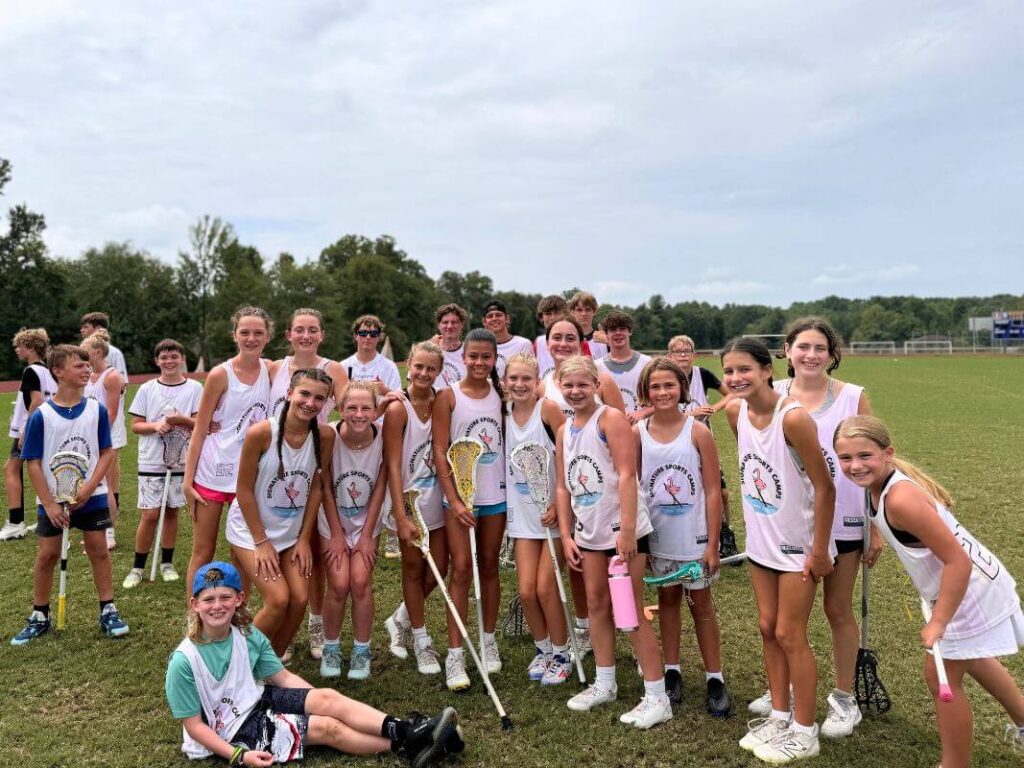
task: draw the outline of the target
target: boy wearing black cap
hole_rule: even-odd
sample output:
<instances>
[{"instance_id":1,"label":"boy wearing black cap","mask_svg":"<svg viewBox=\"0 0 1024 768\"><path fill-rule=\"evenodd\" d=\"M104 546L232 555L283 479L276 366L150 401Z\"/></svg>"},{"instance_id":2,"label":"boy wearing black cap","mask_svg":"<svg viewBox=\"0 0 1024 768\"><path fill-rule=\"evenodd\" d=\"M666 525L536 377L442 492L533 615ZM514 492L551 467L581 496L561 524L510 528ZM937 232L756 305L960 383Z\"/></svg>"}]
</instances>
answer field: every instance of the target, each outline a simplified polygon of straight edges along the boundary
<instances>
[{"instance_id":1,"label":"boy wearing black cap","mask_svg":"<svg viewBox=\"0 0 1024 768\"><path fill-rule=\"evenodd\" d=\"M496 368L499 378L503 379L506 362L511 356L520 353L533 354L533 347L529 340L520 336L512 335L509 330L510 318L505 303L496 298L489 301L484 307L483 326L495 336L497 343L497 357Z\"/></svg>"}]
</instances>

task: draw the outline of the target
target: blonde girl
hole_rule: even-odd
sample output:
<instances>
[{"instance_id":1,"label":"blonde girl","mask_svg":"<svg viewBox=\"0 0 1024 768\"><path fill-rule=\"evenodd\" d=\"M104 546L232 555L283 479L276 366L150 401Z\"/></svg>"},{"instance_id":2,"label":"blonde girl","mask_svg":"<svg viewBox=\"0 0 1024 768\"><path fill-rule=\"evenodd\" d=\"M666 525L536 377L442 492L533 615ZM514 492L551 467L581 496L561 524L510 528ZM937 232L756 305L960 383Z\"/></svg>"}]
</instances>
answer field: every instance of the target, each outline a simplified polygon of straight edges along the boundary
<instances>
[{"instance_id":1,"label":"blonde girl","mask_svg":"<svg viewBox=\"0 0 1024 768\"><path fill-rule=\"evenodd\" d=\"M562 363L569 358L582 354L583 331L579 323L572 316L566 315L554 320L546 329L547 350L554 362L554 368L541 380L540 395L553 400L557 403L568 419L571 415L571 409L566 402L557 383L557 377ZM598 386L595 395L600 402L624 412L625 406L620 390L611 375L605 372L599 372Z\"/></svg>"},{"instance_id":2,"label":"blonde girl","mask_svg":"<svg viewBox=\"0 0 1024 768\"><path fill-rule=\"evenodd\" d=\"M119 450L127 445L127 431L125 423L123 408L125 382L119 372L107 364L106 358L109 353L109 336L105 329L100 328L83 340L81 346L89 355L92 372L89 383L85 389L85 396L96 400L106 407L110 423L113 457L107 473L108 497L113 520L119 516L118 495L114 492L119 486ZM116 545L114 526L106 528L106 538L108 549L113 549Z\"/></svg>"}]
</instances>

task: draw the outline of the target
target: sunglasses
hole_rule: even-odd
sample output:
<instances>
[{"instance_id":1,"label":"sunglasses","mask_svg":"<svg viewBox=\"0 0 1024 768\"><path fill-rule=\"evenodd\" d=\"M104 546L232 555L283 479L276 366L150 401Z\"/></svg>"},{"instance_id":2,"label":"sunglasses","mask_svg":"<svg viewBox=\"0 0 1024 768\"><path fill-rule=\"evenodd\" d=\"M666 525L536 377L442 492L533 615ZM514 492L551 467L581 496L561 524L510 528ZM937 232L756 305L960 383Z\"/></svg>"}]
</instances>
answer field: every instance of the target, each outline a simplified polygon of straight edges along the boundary
<instances>
[{"instance_id":1,"label":"sunglasses","mask_svg":"<svg viewBox=\"0 0 1024 768\"><path fill-rule=\"evenodd\" d=\"M356 331L356 336L363 338L369 337L372 338L378 338L382 332L378 329L374 330L360 330Z\"/></svg>"}]
</instances>

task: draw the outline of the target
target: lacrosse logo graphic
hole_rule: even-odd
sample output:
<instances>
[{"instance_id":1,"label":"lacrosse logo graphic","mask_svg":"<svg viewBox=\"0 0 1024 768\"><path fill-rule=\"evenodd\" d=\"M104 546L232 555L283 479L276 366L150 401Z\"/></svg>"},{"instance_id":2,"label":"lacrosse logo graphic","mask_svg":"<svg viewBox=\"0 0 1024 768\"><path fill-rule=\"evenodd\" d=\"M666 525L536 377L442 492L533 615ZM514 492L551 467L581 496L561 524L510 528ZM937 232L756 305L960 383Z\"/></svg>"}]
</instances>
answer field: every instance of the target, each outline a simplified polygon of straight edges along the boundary
<instances>
[{"instance_id":1,"label":"lacrosse logo graphic","mask_svg":"<svg viewBox=\"0 0 1024 768\"><path fill-rule=\"evenodd\" d=\"M303 514L310 487L310 481L306 472L299 470L286 472L284 478L272 480L266 491L266 497L273 512L279 517L286 519L294 518Z\"/></svg>"},{"instance_id":2,"label":"lacrosse logo graphic","mask_svg":"<svg viewBox=\"0 0 1024 768\"><path fill-rule=\"evenodd\" d=\"M654 499L654 503L660 513L669 516L679 516L690 512L695 506L698 486L696 480L686 468L677 464L667 464L660 467L652 473L648 485L647 491Z\"/></svg>"},{"instance_id":3,"label":"lacrosse logo graphic","mask_svg":"<svg viewBox=\"0 0 1024 768\"><path fill-rule=\"evenodd\" d=\"M596 505L603 495L604 479L603 473L596 461L592 457L582 454L573 458L566 470L567 486L576 503L586 507Z\"/></svg>"},{"instance_id":4,"label":"lacrosse logo graphic","mask_svg":"<svg viewBox=\"0 0 1024 768\"><path fill-rule=\"evenodd\" d=\"M466 437L474 438L480 442L483 450L479 458L479 464L490 465L497 461L502 448L501 429L497 420L489 417L481 417L470 423L465 432Z\"/></svg>"},{"instance_id":5,"label":"lacrosse logo graphic","mask_svg":"<svg viewBox=\"0 0 1024 768\"><path fill-rule=\"evenodd\" d=\"M742 460L740 466L740 474L743 497L757 514L769 516L775 514L783 505L783 490L781 481L773 467L762 458L748 453Z\"/></svg>"}]
</instances>

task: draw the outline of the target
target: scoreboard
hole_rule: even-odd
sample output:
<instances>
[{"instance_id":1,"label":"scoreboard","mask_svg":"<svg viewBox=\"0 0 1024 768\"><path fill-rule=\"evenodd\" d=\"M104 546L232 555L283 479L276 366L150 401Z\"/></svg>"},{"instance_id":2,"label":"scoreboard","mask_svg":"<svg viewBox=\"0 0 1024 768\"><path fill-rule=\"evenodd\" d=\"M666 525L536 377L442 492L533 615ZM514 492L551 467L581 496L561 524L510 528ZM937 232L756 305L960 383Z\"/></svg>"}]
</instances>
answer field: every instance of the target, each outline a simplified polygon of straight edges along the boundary
<instances>
[{"instance_id":1,"label":"scoreboard","mask_svg":"<svg viewBox=\"0 0 1024 768\"><path fill-rule=\"evenodd\" d=\"M997 311L992 313L992 340L1001 340L1019 341L1024 340L1024 311Z\"/></svg>"}]
</instances>

